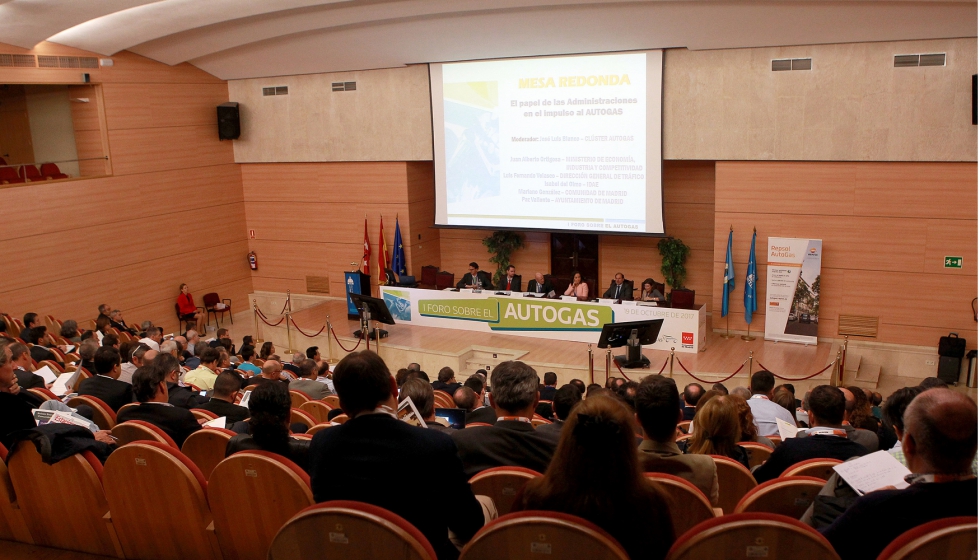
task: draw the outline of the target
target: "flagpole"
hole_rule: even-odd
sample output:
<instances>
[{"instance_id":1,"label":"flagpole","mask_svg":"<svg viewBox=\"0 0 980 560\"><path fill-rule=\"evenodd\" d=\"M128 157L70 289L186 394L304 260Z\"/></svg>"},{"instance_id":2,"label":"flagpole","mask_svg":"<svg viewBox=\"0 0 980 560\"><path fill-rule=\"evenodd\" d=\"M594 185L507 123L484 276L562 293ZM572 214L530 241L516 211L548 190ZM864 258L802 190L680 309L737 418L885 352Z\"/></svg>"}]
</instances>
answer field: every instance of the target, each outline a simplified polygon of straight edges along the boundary
<instances>
[{"instance_id":1,"label":"flagpole","mask_svg":"<svg viewBox=\"0 0 980 560\"><path fill-rule=\"evenodd\" d=\"M747 326L747 334L741 336L741 339L745 341L752 341L756 340L756 337L750 335L750 323L748 323Z\"/></svg>"},{"instance_id":2,"label":"flagpole","mask_svg":"<svg viewBox=\"0 0 980 560\"><path fill-rule=\"evenodd\" d=\"M757 230L754 226L753 231L752 244L750 248L749 260L746 273L746 290L745 297L747 298L746 305L746 318L747 328L746 335L741 336L742 341L753 341L757 338L751 335L751 322L753 312L757 310L757 292L756 288L758 280L756 276L755 247Z\"/></svg>"},{"instance_id":3,"label":"flagpole","mask_svg":"<svg viewBox=\"0 0 980 560\"><path fill-rule=\"evenodd\" d=\"M723 338L728 339L734 338L736 335L731 334L730 331L730 313L725 317L726 319L726 333L719 335Z\"/></svg>"},{"instance_id":4,"label":"flagpole","mask_svg":"<svg viewBox=\"0 0 980 560\"><path fill-rule=\"evenodd\" d=\"M727 280L728 274L733 274L733 271L729 270L728 262L731 257L730 251L731 249L731 238L733 230L733 226L730 226L729 248L728 253L726 256L726 263L725 267L726 273L726 281L723 287L723 297L727 299L729 292L729 285ZM736 335L730 334L730 308L725 315L726 321L726 333L719 335L723 338L728 339L734 338Z\"/></svg>"}]
</instances>

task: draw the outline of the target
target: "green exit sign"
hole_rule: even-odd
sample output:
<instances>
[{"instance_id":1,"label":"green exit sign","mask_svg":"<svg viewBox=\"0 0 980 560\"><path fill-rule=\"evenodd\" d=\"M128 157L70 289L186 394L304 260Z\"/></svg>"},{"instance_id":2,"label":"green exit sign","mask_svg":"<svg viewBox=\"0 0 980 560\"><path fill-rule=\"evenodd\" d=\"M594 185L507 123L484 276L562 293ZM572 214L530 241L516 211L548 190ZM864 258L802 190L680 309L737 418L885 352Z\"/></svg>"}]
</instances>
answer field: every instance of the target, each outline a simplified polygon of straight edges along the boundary
<instances>
[{"instance_id":1,"label":"green exit sign","mask_svg":"<svg viewBox=\"0 0 980 560\"><path fill-rule=\"evenodd\" d=\"M944 268L954 268L961 269L963 265L963 257L959 256L946 256L944 260Z\"/></svg>"}]
</instances>

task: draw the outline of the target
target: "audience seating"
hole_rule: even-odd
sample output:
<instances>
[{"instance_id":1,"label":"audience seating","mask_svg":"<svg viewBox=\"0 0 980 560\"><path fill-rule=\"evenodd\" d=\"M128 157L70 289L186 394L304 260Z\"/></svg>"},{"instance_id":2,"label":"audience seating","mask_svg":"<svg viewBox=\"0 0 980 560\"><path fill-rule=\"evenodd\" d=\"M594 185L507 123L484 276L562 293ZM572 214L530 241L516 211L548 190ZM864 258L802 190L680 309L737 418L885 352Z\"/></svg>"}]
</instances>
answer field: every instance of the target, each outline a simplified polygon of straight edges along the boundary
<instances>
[{"instance_id":1,"label":"audience seating","mask_svg":"<svg viewBox=\"0 0 980 560\"><path fill-rule=\"evenodd\" d=\"M484 427L488 427L492 425L488 423L478 422L471 422L473 423L468 423L463 427L465 428Z\"/></svg>"},{"instance_id":2,"label":"audience seating","mask_svg":"<svg viewBox=\"0 0 980 560\"><path fill-rule=\"evenodd\" d=\"M294 439L301 440L310 440L312 439L312 435L308 433L290 433L289 436L290 437Z\"/></svg>"},{"instance_id":3,"label":"audience seating","mask_svg":"<svg viewBox=\"0 0 980 560\"><path fill-rule=\"evenodd\" d=\"M52 465L44 463L33 442L23 440L11 452L7 466L24 520L36 545L74 550L99 555L122 557L122 551L111 526L106 525L103 518L110 510L103 489L103 467L93 453L88 451L68 457Z\"/></svg>"},{"instance_id":4,"label":"audience seating","mask_svg":"<svg viewBox=\"0 0 980 560\"><path fill-rule=\"evenodd\" d=\"M930 522L905 532L886 547L878 557L878 560L927 560L976 558L978 546L978 517L951 517Z\"/></svg>"},{"instance_id":5,"label":"audience seating","mask_svg":"<svg viewBox=\"0 0 980 560\"><path fill-rule=\"evenodd\" d=\"M797 519L802 517L824 485L826 481L822 479L808 476L787 476L770 480L750 490L739 502L735 508L734 513L763 512L784 515Z\"/></svg>"},{"instance_id":6,"label":"audience seating","mask_svg":"<svg viewBox=\"0 0 980 560\"><path fill-rule=\"evenodd\" d=\"M294 390L289 391L291 402L291 408L301 408L301 405L311 400L309 396L304 393L300 391Z\"/></svg>"},{"instance_id":7,"label":"audience seating","mask_svg":"<svg viewBox=\"0 0 980 560\"><path fill-rule=\"evenodd\" d=\"M225 457L225 453L229 440L236 435L232 430L221 428L212 428L208 427L195 432L186 438L180 451L185 455L199 468L206 478L210 478L212 471Z\"/></svg>"},{"instance_id":8,"label":"audience seating","mask_svg":"<svg viewBox=\"0 0 980 560\"><path fill-rule=\"evenodd\" d=\"M749 463L749 467L753 468L762 464L771 456L773 449L763 444L755 442L742 442L738 444L747 452Z\"/></svg>"},{"instance_id":9,"label":"audience seating","mask_svg":"<svg viewBox=\"0 0 980 560\"><path fill-rule=\"evenodd\" d=\"M686 434L690 434L690 428L692 421L682 421L677 424L677 429L681 431L682 433Z\"/></svg>"},{"instance_id":10,"label":"audience seating","mask_svg":"<svg viewBox=\"0 0 980 560\"><path fill-rule=\"evenodd\" d=\"M802 461L788 467L779 477L800 476L807 476L819 478L825 481L829 479L834 473L833 467L843 462L839 460L826 458L826 459L817 458Z\"/></svg>"},{"instance_id":11,"label":"audience seating","mask_svg":"<svg viewBox=\"0 0 980 560\"><path fill-rule=\"evenodd\" d=\"M241 451L223 460L214 469L209 479L208 498L214 518L215 533L225 559L264 560L276 534L283 525L299 512L315 503L307 474L293 462L279 455L263 451ZM320 530L334 530L325 527Z\"/></svg>"},{"instance_id":12,"label":"audience seating","mask_svg":"<svg viewBox=\"0 0 980 560\"><path fill-rule=\"evenodd\" d=\"M727 560L732 558L761 557L777 559L839 560L839 556L827 540L816 530L795 519L779 515L764 513L741 513L719 517L702 523L677 538L667 556L667 560Z\"/></svg>"},{"instance_id":13,"label":"audience seating","mask_svg":"<svg viewBox=\"0 0 980 560\"><path fill-rule=\"evenodd\" d=\"M21 179L29 182L46 180L35 165L29 164L19 166L18 173Z\"/></svg>"},{"instance_id":14,"label":"audience seating","mask_svg":"<svg viewBox=\"0 0 980 560\"><path fill-rule=\"evenodd\" d=\"M486 469L470 478L469 482L471 489L475 495L484 495L489 497L493 500L499 515L505 515L511 512L517 496L529 480L542 476L539 472L524 467L508 466L503 466Z\"/></svg>"},{"instance_id":15,"label":"audience seating","mask_svg":"<svg viewBox=\"0 0 980 560\"><path fill-rule=\"evenodd\" d=\"M56 164L52 163L46 163L41 165L40 170L40 174L47 179L62 179L70 177L66 174L61 172L60 168Z\"/></svg>"},{"instance_id":16,"label":"audience seating","mask_svg":"<svg viewBox=\"0 0 980 560\"><path fill-rule=\"evenodd\" d=\"M712 507L708 498L693 483L674 475L662 473L643 473L647 479L657 484L659 488L667 494L669 502L669 509L675 534L679 536L700 523L722 514L721 510Z\"/></svg>"},{"instance_id":17,"label":"audience seating","mask_svg":"<svg viewBox=\"0 0 980 560\"><path fill-rule=\"evenodd\" d=\"M18 504L7 466L7 449L0 443L0 540L16 541L28 544L35 544L24 518L20 505Z\"/></svg>"},{"instance_id":18,"label":"audience seating","mask_svg":"<svg viewBox=\"0 0 980 560\"><path fill-rule=\"evenodd\" d=\"M290 423L300 423L306 425L309 429L318 423L316 419L309 413L298 408L291 408L290 415Z\"/></svg>"},{"instance_id":19,"label":"audience seating","mask_svg":"<svg viewBox=\"0 0 980 560\"><path fill-rule=\"evenodd\" d=\"M319 423L310 428L306 433L311 436L315 435L315 434L324 429L329 428L334 425L328 422L322 422L324 423Z\"/></svg>"},{"instance_id":20,"label":"audience seating","mask_svg":"<svg viewBox=\"0 0 980 560\"><path fill-rule=\"evenodd\" d=\"M65 371L63 367L56 362L52 360L43 360L37 363L38 369L45 367L43 366L48 366L51 370L59 374ZM56 354L63 359L65 357L58 352Z\"/></svg>"},{"instance_id":21,"label":"audience seating","mask_svg":"<svg viewBox=\"0 0 980 560\"><path fill-rule=\"evenodd\" d=\"M340 408L340 403L338 395L328 395L322 399L322 403L323 402L332 409Z\"/></svg>"},{"instance_id":22,"label":"audience seating","mask_svg":"<svg viewBox=\"0 0 980 560\"><path fill-rule=\"evenodd\" d=\"M118 445L122 446L137 441L152 441L168 445L177 450L178 447L172 438L161 429L154 425L141 420L132 420L118 424L112 428L112 434L118 441Z\"/></svg>"},{"instance_id":23,"label":"audience seating","mask_svg":"<svg viewBox=\"0 0 980 560\"><path fill-rule=\"evenodd\" d=\"M675 440L677 443L689 440L692 436L692 434L681 434L683 435L678 435Z\"/></svg>"},{"instance_id":24,"label":"audience seating","mask_svg":"<svg viewBox=\"0 0 980 560\"><path fill-rule=\"evenodd\" d=\"M6 184L23 183L26 181L20 177L15 167L0 167L0 184Z\"/></svg>"},{"instance_id":25,"label":"audience seating","mask_svg":"<svg viewBox=\"0 0 980 560\"><path fill-rule=\"evenodd\" d=\"M544 425L551 424L552 422L539 415L535 413L532 417L531 421L532 425L536 428L539 426Z\"/></svg>"},{"instance_id":26,"label":"audience seating","mask_svg":"<svg viewBox=\"0 0 980 560\"><path fill-rule=\"evenodd\" d=\"M323 402L318 400L308 400L297 407L310 415L315 419L317 423L321 423L328 422L327 416L332 409L330 406ZM296 406L294 402L293 406Z\"/></svg>"},{"instance_id":27,"label":"audience seating","mask_svg":"<svg viewBox=\"0 0 980 560\"><path fill-rule=\"evenodd\" d=\"M129 403L120 407L118 411L116 412L117 416L121 413L128 408L133 407L137 407L141 403Z\"/></svg>"},{"instance_id":28,"label":"audience seating","mask_svg":"<svg viewBox=\"0 0 980 560\"><path fill-rule=\"evenodd\" d=\"M43 401L52 400L60 400L57 396L52 393L49 389L45 388L34 388L26 390L31 393Z\"/></svg>"},{"instance_id":29,"label":"audience seating","mask_svg":"<svg viewBox=\"0 0 980 560\"><path fill-rule=\"evenodd\" d=\"M190 409L191 413L199 420L211 421L220 417L217 414L211 411L197 408L192 408L194 409Z\"/></svg>"},{"instance_id":30,"label":"audience seating","mask_svg":"<svg viewBox=\"0 0 980 560\"><path fill-rule=\"evenodd\" d=\"M718 505L725 514L732 513L742 497L758 484L749 470L736 460L726 457L715 455L711 455L715 462L718 477L719 491Z\"/></svg>"},{"instance_id":31,"label":"audience seating","mask_svg":"<svg viewBox=\"0 0 980 560\"><path fill-rule=\"evenodd\" d=\"M70 399L66 404L70 407L75 408L80 405L87 405L92 408L93 414L92 421L98 426L100 430L111 430L116 424L116 414L107 403L96 397L88 395L80 395Z\"/></svg>"},{"instance_id":32,"label":"audience seating","mask_svg":"<svg viewBox=\"0 0 980 560\"><path fill-rule=\"evenodd\" d=\"M218 314L221 313L221 321L223 324L224 314L228 313L231 318L231 323L234 324L233 318L233 314L231 310L231 300L227 298L222 298L215 292L204 294L203 299L204 307L208 315L208 319L207 323L210 324L210 316L214 315L216 327L218 324ZM222 309L215 307L220 303L224 303L226 307Z\"/></svg>"},{"instance_id":33,"label":"audience seating","mask_svg":"<svg viewBox=\"0 0 980 560\"><path fill-rule=\"evenodd\" d=\"M629 560L629 556L617 541L601 528L584 519L563 513L548 511L525 511L505 515L484 526L465 546L459 560L497 560L503 558L510 560L539 560L543 558L586 558L590 560Z\"/></svg>"},{"instance_id":34,"label":"audience seating","mask_svg":"<svg viewBox=\"0 0 980 560\"><path fill-rule=\"evenodd\" d=\"M132 559L163 560L177 558L222 559L214 533L210 528L212 518L207 499L207 483L202 473L193 462L174 447L151 441L140 441L119 448L111 454L105 465L103 483L111 514L111 521L126 557ZM256 515L255 511L239 512L243 516Z\"/></svg>"},{"instance_id":35,"label":"audience seating","mask_svg":"<svg viewBox=\"0 0 980 560\"><path fill-rule=\"evenodd\" d=\"M782 441L781 437L777 435L771 435L769 436L765 436L773 445L774 450L775 449L777 448L781 445Z\"/></svg>"},{"instance_id":36,"label":"audience seating","mask_svg":"<svg viewBox=\"0 0 980 560\"><path fill-rule=\"evenodd\" d=\"M446 391L436 390L434 392L434 403L436 408L455 408L456 406L452 395L449 395Z\"/></svg>"},{"instance_id":37,"label":"audience seating","mask_svg":"<svg viewBox=\"0 0 980 560\"><path fill-rule=\"evenodd\" d=\"M351 501L330 501L308 507L298 513L279 530L272 542L268 555L269 560L307 560L313 558L342 558L346 560L375 560L379 559L410 560L437 560L434 549L421 532L398 515L369 504Z\"/></svg>"},{"instance_id":38,"label":"audience seating","mask_svg":"<svg viewBox=\"0 0 980 560\"><path fill-rule=\"evenodd\" d=\"M347 422L349 418L346 414L341 414L337 416L332 420L332 423L337 424L343 424Z\"/></svg>"}]
</instances>

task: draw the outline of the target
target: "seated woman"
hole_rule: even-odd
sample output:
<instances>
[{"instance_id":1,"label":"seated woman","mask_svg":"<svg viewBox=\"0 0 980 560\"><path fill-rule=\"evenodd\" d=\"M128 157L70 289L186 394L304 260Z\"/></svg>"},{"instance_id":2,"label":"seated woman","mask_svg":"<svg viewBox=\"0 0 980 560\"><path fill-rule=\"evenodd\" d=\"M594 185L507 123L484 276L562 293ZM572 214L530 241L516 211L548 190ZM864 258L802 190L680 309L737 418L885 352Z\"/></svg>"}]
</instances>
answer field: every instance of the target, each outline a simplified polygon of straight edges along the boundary
<instances>
[{"instance_id":1,"label":"seated woman","mask_svg":"<svg viewBox=\"0 0 980 560\"><path fill-rule=\"evenodd\" d=\"M580 273L576 272L573 275L573 279L563 294L567 296L575 296L580 299L587 299L589 296L589 289L587 284L583 281Z\"/></svg>"},{"instance_id":2,"label":"seated woman","mask_svg":"<svg viewBox=\"0 0 980 560\"><path fill-rule=\"evenodd\" d=\"M639 301L664 301L664 295L659 290L654 287L654 280L651 278L646 278L641 285L641 291Z\"/></svg>"},{"instance_id":3,"label":"seated woman","mask_svg":"<svg viewBox=\"0 0 980 560\"><path fill-rule=\"evenodd\" d=\"M697 427L692 436L688 441L686 452L694 454L717 455L728 457L738 461L748 468L748 456L744 449L738 445L742 430L736 405L729 396L721 395L706 401L700 411L695 415L694 422Z\"/></svg>"},{"instance_id":4,"label":"seated woman","mask_svg":"<svg viewBox=\"0 0 980 560\"><path fill-rule=\"evenodd\" d=\"M615 537L632 559L663 559L675 539L666 500L657 486L647 481L640 470L633 429L634 415L614 397L598 396L583 401L574 408L565 422L554 457L544 476L530 480L516 498L513 511L530 510L549 510L579 516L597 525Z\"/></svg>"},{"instance_id":5,"label":"seated woman","mask_svg":"<svg viewBox=\"0 0 980 560\"><path fill-rule=\"evenodd\" d=\"M729 395L729 397L735 405L739 418L741 434L738 442L755 442L774 448L773 443L766 437L758 435L758 431L749 405L745 398L734 394Z\"/></svg>"},{"instance_id":6,"label":"seated woman","mask_svg":"<svg viewBox=\"0 0 980 560\"><path fill-rule=\"evenodd\" d=\"M267 341L263 343L260 349L259 358L264 361L270 359L276 353L276 349L271 341Z\"/></svg>"},{"instance_id":7,"label":"seated woman","mask_svg":"<svg viewBox=\"0 0 980 560\"><path fill-rule=\"evenodd\" d=\"M278 454L292 461L305 471L309 472L309 452L310 440L298 440L290 437L290 418L291 402L288 390L284 384L268 382L256 385L248 402L250 416L248 420L234 423L232 430L239 433L230 439L226 448L226 457L239 451L252 450L262 450Z\"/></svg>"},{"instance_id":8,"label":"seated woman","mask_svg":"<svg viewBox=\"0 0 980 560\"><path fill-rule=\"evenodd\" d=\"M197 332L204 332L204 325L203 321L205 317L204 312L200 311L197 307L186 283L182 283L179 288L181 292L177 299L177 303L179 307L180 318L182 322L195 321Z\"/></svg>"}]
</instances>

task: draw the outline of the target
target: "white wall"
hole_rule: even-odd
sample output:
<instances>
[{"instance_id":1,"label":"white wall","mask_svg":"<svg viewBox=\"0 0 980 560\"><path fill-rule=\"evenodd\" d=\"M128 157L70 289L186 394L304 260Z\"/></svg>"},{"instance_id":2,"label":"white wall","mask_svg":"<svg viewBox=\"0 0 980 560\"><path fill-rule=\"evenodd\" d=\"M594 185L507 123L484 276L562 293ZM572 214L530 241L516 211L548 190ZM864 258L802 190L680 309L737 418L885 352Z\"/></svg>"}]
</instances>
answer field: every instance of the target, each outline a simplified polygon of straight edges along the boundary
<instances>
[{"instance_id":1,"label":"white wall","mask_svg":"<svg viewBox=\"0 0 980 560\"><path fill-rule=\"evenodd\" d=\"M68 160L78 160L75 142L71 109L67 86L25 86L27 107L36 162L56 162L62 172L72 177L79 177L79 167L77 162Z\"/></svg>"}]
</instances>

